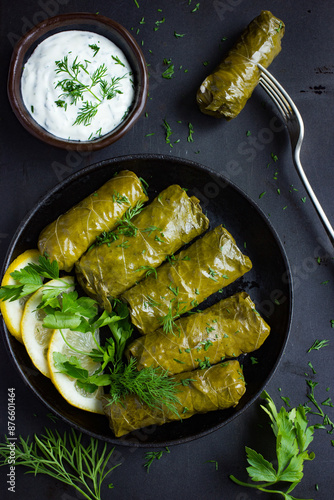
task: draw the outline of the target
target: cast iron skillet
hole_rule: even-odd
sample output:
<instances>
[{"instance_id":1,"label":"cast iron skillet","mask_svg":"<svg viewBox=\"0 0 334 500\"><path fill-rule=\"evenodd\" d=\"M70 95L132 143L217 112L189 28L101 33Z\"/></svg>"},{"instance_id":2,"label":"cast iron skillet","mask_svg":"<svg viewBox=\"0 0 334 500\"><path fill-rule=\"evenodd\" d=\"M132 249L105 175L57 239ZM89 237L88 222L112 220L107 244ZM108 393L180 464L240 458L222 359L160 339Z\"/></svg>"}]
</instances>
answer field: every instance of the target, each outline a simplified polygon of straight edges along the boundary
<instances>
[{"instance_id":1,"label":"cast iron skillet","mask_svg":"<svg viewBox=\"0 0 334 500\"><path fill-rule=\"evenodd\" d=\"M252 355L257 358L258 364L251 364L250 355L241 357L247 386L246 393L235 408L194 416L184 421L167 424L160 427L153 426L132 433L122 438L115 438L108 426L107 420L104 416L89 413L72 407L59 394L50 381L35 369L25 351L24 346L11 336L4 325L6 344L13 360L25 382L50 410L78 430L114 444L143 447L166 446L183 443L215 431L242 413L259 395L275 371L287 341L292 313L292 299L291 276L286 255L275 231L263 214L243 192L220 175L207 168L193 162L162 155L136 155L106 160L81 170L63 181L39 201L17 230L5 261L4 270L8 267L11 261L27 249L36 248L39 233L45 226L112 177L115 172L125 169L131 170L149 183L148 194L151 199L170 184L176 183L188 189L188 194L197 196L201 201L202 209L209 216L211 228L223 223L235 238L238 245L253 261L253 269L243 277L224 289L224 293L216 293L200 306L206 307L220 299L242 290L248 292L256 304L258 310L270 325L272 332L262 347Z\"/></svg>"}]
</instances>

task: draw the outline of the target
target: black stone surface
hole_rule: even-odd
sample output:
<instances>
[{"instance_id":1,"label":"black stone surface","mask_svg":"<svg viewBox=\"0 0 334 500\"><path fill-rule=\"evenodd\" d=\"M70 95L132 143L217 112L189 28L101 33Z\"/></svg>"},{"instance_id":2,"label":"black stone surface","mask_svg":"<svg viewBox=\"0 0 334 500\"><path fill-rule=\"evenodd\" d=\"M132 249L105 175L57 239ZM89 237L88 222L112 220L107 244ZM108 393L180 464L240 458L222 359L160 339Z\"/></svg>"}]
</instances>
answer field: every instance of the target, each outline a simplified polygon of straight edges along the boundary
<instances>
[{"instance_id":1,"label":"black stone surface","mask_svg":"<svg viewBox=\"0 0 334 500\"><path fill-rule=\"evenodd\" d=\"M195 161L223 175L244 191L265 214L279 236L288 258L293 278L294 308L290 337L278 368L266 387L278 407L284 404L280 397L288 397L292 406L308 402L306 380L317 382L315 393L320 403L333 396L333 350L334 288L333 250L308 198L294 169L288 135L277 118L276 110L261 88L257 88L241 114L229 123L200 114L195 101L196 90L203 79L216 65L233 44L242 29L263 9L269 9L287 25L281 52L269 69L290 94L300 111L305 123L305 136L301 156L305 171L330 220L334 222L333 179L333 55L334 37L333 33L334 5L332 0L284 2L270 0L266 2L241 0L201 1L197 11L192 12L198 2L179 1L153 2L138 0L139 9L134 1L43 0L27 2L18 1L1 3L1 52L2 70L0 80L1 103L0 200L0 262L4 261L13 236L23 218L47 192L70 175L93 163L130 154L160 154ZM98 12L119 22L131 31L139 43L150 66L150 93L146 110L148 116L143 116L126 137L104 150L90 154L58 150L41 143L21 127L11 110L6 96L6 77L14 42L32 26L48 16L75 11ZM122 462L113 472L102 489L102 499L166 500L177 499L249 500L275 497L236 485L227 477L231 474L246 481L245 445L254 448L270 460L274 459L274 442L268 421L257 400L237 418L215 432L193 441L171 447L169 453L153 463L148 474L143 466L146 452L160 449L116 446L110 465ZM7 388L14 388L16 395L16 433L24 436L42 433L45 427L68 431L69 427L58 419L54 424L49 410L25 384L2 342L0 346L0 429L2 440L8 429ZM309 447L316 455L314 461L306 463L302 481L293 493L294 497L331 500L334 494L333 473L333 436L324 429L316 430L314 440ZM1 499L17 498L24 500L33 498L70 500L81 497L65 485L43 476L24 475L24 470L16 468L15 494L8 491L7 466L0 468ZM171 80L162 78L165 58L173 61L175 73ZM329 339L329 347L306 353L316 339ZM164 118L172 128L171 146L165 142ZM333 407L320 405L324 412L334 421ZM188 122L194 126L193 142L188 142ZM320 416L310 415L311 423L322 423ZM210 201L210 190L203 185L203 193ZM176 39L174 32L186 35ZM114 489L107 488L110 481L114 484ZM279 158L275 163L272 158L272 153ZM316 373L308 366L311 361Z\"/></svg>"}]
</instances>

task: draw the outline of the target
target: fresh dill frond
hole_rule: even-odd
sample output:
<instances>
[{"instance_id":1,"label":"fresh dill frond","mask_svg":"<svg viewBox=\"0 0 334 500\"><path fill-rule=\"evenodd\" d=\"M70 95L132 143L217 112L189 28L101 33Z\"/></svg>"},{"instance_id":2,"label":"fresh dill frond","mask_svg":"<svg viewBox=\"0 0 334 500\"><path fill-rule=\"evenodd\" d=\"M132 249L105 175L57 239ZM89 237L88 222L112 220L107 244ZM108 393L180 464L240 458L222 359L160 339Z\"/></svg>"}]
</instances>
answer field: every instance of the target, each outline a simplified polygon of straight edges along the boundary
<instances>
[{"instance_id":1,"label":"fresh dill frond","mask_svg":"<svg viewBox=\"0 0 334 500\"><path fill-rule=\"evenodd\" d=\"M164 406L178 415L176 406L179 402L177 395L180 389L180 383L174 378L169 376L167 371L151 367L146 367L139 371L136 369L136 358L131 358L128 364L118 363L110 373L111 386L110 387L110 394L108 394L108 404L121 403L123 398L129 394L136 394L139 400L151 408L161 410Z\"/></svg>"},{"instance_id":2,"label":"fresh dill frond","mask_svg":"<svg viewBox=\"0 0 334 500\"><path fill-rule=\"evenodd\" d=\"M90 125L92 121L92 120L97 113L98 109L98 104L94 104L91 102L86 101L79 109L77 117L73 124L74 125L78 124L78 125L83 123L86 126Z\"/></svg>"},{"instance_id":3,"label":"fresh dill frond","mask_svg":"<svg viewBox=\"0 0 334 500\"><path fill-rule=\"evenodd\" d=\"M74 488L85 498L89 500L101 500L101 488L104 480L120 463L108 469L109 463L114 447L109 452L105 443L101 450L99 442L95 437L83 442L83 435L72 430L69 434L65 432L62 436L58 431L54 432L46 428L44 435L39 436L35 434L32 440L28 437L24 439L21 435L15 445L15 466L24 466L28 468L28 473L36 475L41 474L50 476ZM11 450L7 436L6 443L0 443L0 465L7 465ZM114 486L109 484L110 489Z\"/></svg>"}]
</instances>

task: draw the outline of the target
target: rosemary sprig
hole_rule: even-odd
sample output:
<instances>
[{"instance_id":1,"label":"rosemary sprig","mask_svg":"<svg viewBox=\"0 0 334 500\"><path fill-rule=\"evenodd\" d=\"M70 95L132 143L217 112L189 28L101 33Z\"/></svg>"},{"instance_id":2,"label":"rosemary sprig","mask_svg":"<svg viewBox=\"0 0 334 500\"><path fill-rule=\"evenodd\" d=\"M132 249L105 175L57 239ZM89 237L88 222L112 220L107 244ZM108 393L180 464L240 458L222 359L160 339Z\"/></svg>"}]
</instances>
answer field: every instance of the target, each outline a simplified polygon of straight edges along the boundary
<instances>
[{"instance_id":1,"label":"rosemary sprig","mask_svg":"<svg viewBox=\"0 0 334 500\"><path fill-rule=\"evenodd\" d=\"M25 439L21 436L15 446L15 466L22 465L31 470L27 472L36 475L38 473L45 474L73 487L88 500L101 500L101 487L104 480L118 464L107 470L108 462L114 450L108 452L106 443L99 454L99 441L91 437L88 445L82 442L82 433L77 434L72 428L71 434L64 433L62 437L58 431L53 432L49 429L45 429L45 434L39 437L35 434L33 440ZM6 443L0 443L0 466L7 465L10 454L10 444L6 436ZM110 483L109 488L114 487Z\"/></svg>"}]
</instances>

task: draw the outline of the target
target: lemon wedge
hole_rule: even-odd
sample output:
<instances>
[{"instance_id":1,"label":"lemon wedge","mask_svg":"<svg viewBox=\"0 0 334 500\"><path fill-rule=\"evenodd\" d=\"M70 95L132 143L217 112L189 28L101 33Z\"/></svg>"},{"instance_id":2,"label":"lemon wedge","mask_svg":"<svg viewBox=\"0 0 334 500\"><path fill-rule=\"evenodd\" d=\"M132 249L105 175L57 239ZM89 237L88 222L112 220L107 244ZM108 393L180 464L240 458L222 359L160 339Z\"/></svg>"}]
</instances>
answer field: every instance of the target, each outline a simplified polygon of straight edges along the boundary
<instances>
[{"instance_id":1,"label":"lemon wedge","mask_svg":"<svg viewBox=\"0 0 334 500\"><path fill-rule=\"evenodd\" d=\"M44 375L50 378L49 368L47 361L47 353L52 333L53 334L54 330L43 327L43 322L45 315L44 311L37 308L42 300L43 291L48 287L61 287L64 281L69 284L73 285L66 290L66 292L73 291L74 289L74 280L72 276L67 276L60 279L56 279L49 281L38 290L30 296L25 305L23 312L20 326L22 339L28 354L36 368Z\"/></svg>"},{"instance_id":2,"label":"lemon wedge","mask_svg":"<svg viewBox=\"0 0 334 500\"><path fill-rule=\"evenodd\" d=\"M0 301L0 309L6 325L10 333L22 343L22 337L20 327L21 320L25 304L29 296L16 300L12 301L7 300L5 301ZM18 271L30 263L37 264L40 254L37 249L32 249L26 251L17 257L10 265L6 271L2 280L1 286L14 285L18 284L11 275L14 271Z\"/></svg>"},{"instance_id":3,"label":"lemon wedge","mask_svg":"<svg viewBox=\"0 0 334 500\"><path fill-rule=\"evenodd\" d=\"M90 412L104 414L101 399L104 390L101 386L92 394L79 387L76 379L66 374L59 372L55 366L53 355L55 353L61 353L68 357L75 356L80 360L81 366L87 370L91 376L100 366L100 363L96 363L88 356L84 354L79 354L76 350L83 352L88 352L97 347L94 341L91 333L83 333L65 329L61 330L55 330L51 338L47 357L51 380L59 392L67 402L76 407ZM99 341L99 336L96 332L96 340Z\"/></svg>"}]
</instances>

